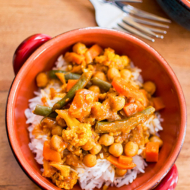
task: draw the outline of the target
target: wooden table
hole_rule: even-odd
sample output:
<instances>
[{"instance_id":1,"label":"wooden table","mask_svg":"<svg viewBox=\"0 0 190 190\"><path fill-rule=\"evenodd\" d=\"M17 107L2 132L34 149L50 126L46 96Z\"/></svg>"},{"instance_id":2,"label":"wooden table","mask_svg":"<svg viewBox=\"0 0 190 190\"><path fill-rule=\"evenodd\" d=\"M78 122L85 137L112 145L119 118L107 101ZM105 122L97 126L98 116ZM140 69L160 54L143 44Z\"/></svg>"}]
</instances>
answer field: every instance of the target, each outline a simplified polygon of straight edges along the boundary
<instances>
[{"instance_id":1,"label":"wooden table","mask_svg":"<svg viewBox=\"0 0 190 190\"><path fill-rule=\"evenodd\" d=\"M6 134L5 125L5 108L8 91L14 76L12 65L12 57L15 50L21 41L32 34L39 33L44 33L53 36L57 35L66 31L81 27L96 26L94 15L94 9L88 0L40 0L36 1L32 0L0 0L0 81L0 148L0 190L40 190L24 173L16 161L9 146ZM155 43L142 39L147 43L156 49L168 62L176 74L181 84L186 98L187 108L190 108L190 87L189 83L190 69L190 32L184 29L175 23L171 23L168 32L165 36L164 40L158 39ZM187 122L187 133L184 145L176 163L179 171L179 181L176 190L190 190L190 121ZM147 11L154 13L161 16L166 16L158 6L155 1L149 0L144 0L142 4L135 5L135 6ZM190 115L190 109L186 112Z\"/></svg>"}]
</instances>

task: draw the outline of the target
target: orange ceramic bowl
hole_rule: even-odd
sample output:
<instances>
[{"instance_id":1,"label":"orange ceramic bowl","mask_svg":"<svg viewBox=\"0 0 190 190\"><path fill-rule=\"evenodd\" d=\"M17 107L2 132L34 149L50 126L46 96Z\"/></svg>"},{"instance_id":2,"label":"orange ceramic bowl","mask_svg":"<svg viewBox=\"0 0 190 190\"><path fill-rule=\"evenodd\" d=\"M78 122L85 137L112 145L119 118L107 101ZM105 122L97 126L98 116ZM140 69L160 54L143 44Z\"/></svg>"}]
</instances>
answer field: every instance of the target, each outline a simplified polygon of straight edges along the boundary
<instances>
[{"instance_id":1,"label":"orange ceramic bowl","mask_svg":"<svg viewBox=\"0 0 190 190\"><path fill-rule=\"evenodd\" d=\"M164 143L161 149L158 163L149 163L147 168L145 174L140 174L132 184L117 189L122 190L133 189L144 190L153 188L167 173L174 163L178 156L184 140L186 127L186 110L184 97L179 83L174 73L168 64L155 50L145 43L138 39L130 35L112 30L96 28L87 28L70 31L62 34L53 38L38 48L27 60L19 71L12 84L8 98L6 114L7 131L10 144L17 160L27 175L43 189L53 190L58 189L53 183L46 178L42 177L40 170L41 166L37 164L34 158L34 155L29 148L28 144L30 141L27 129L26 119L24 113L25 109L28 108L28 100L34 97L33 92L38 89L35 83L35 78L38 73L42 71L47 71L51 69L59 55L71 49L71 46L77 42L82 42L88 45L91 45L97 43L103 47L111 47L120 55L125 54L129 56L136 66L142 69L142 75L145 81L150 80L156 83L157 88L156 92L156 96L161 96L165 104L166 108L160 112L164 121L162 124L164 130L159 133ZM80 189L79 185L75 185L74 190ZM111 187L108 189L116 189L116 187Z\"/></svg>"}]
</instances>

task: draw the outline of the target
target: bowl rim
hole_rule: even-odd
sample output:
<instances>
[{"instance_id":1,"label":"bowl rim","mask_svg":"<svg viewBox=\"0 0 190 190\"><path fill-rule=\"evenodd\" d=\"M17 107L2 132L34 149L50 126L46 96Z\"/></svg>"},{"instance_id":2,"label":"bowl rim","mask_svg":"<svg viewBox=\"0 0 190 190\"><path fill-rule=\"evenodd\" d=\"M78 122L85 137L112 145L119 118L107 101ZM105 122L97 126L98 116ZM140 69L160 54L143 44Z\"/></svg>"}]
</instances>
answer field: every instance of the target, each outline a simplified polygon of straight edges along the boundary
<instances>
[{"instance_id":1,"label":"bowl rim","mask_svg":"<svg viewBox=\"0 0 190 190\"><path fill-rule=\"evenodd\" d=\"M190 10L190 1L186 0L178 0L180 4L181 4L186 8L189 10Z\"/></svg>"},{"instance_id":2,"label":"bowl rim","mask_svg":"<svg viewBox=\"0 0 190 190\"><path fill-rule=\"evenodd\" d=\"M176 90L180 108L181 120L180 127L181 125L181 132L179 135L175 150L172 153L172 159L166 161L166 162L159 172L145 184L137 188L138 190L142 190L145 188L150 189L154 187L163 179L175 162L180 152L185 138L186 128L186 117L187 117L185 100L182 89L176 76L173 71L169 65L161 55L149 45L137 38L129 34L111 29L102 28L98 27L89 27L85 28L81 28L72 30L61 34L56 36L45 43L41 46L35 51L33 53L26 61L18 73L15 77L13 81L8 94L6 107L5 120L7 135L10 146L13 153L17 161L23 170L31 180L35 182L39 187L44 188L48 188L52 190L45 182L35 176L36 173L30 172L31 168L29 164L24 160L20 156L18 150L21 152L19 149L19 145L14 141L15 137L12 128L11 128L14 116L14 110L12 105L14 101L15 96L14 95L18 87L23 74L27 69L29 65L31 65L33 60L43 52L47 48L49 47L63 36L72 35L76 35L80 34L89 33L92 31L99 33L99 34L108 32L111 35L118 36L132 40L140 46L141 46L149 52L151 52L162 64L168 75L169 75Z\"/></svg>"}]
</instances>

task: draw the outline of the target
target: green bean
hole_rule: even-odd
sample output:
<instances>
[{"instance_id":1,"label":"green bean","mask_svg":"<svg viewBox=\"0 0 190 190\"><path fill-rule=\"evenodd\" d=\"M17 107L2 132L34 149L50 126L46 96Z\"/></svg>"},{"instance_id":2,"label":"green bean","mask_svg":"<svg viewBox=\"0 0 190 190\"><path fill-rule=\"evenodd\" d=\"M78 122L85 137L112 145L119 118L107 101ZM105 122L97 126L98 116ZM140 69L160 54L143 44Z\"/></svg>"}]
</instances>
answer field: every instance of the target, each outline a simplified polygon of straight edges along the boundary
<instances>
[{"instance_id":1,"label":"green bean","mask_svg":"<svg viewBox=\"0 0 190 190\"><path fill-rule=\"evenodd\" d=\"M73 73L60 70L52 70L48 72L48 74L49 78L54 79L58 79L58 76L57 78L56 73L65 73L64 76L66 81L68 81L70 79L76 79L76 80L80 78L81 76L81 75ZM89 81L87 85L85 86L88 88L93 84Z\"/></svg>"},{"instance_id":2,"label":"green bean","mask_svg":"<svg viewBox=\"0 0 190 190\"><path fill-rule=\"evenodd\" d=\"M57 79L56 73L64 73L65 79L66 81L70 79L78 79L82 76L81 75L73 73L60 70L52 70L48 72L48 74L49 78L53 79ZM99 87L107 92L111 88L111 84L96 77L95 77L90 80L92 81L88 83L88 87L89 86L93 84L99 86Z\"/></svg>"},{"instance_id":3,"label":"green bean","mask_svg":"<svg viewBox=\"0 0 190 190\"><path fill-rule=\"evenodd\" d=\"M96 77L95 77L91 79L91 81L93 84L98 86L102 89L107 92L107 90L108 92L111 87L111 84Z\"/></svg>"},{"instance_id":4,"label":"green bean","mask_svg":"<svg viewBox=\"0 0 190 190\"><path fill-rule=\"evenodd\" d=\"M52 117L56 117L57 114L54 111L54 110L59 109L66 105L74 96L76 91L80 89L84 88L89 81L92 75L92 72L87 72L89 73L83 73L83 74L79 80L69 91L66 95L66 96L56 103L54 104L53 108L45 106L39 105L37 105L34 111L34 114L44 116Z\"/></svg>"},{"instance_id":5,"label":"green bean","mask_svg":"<svg viewBox=\"0 0 190 190\"><path fill-rule=\"evenodd\" d=\"M48 117L52 118L56 118L57 115L59 115L55 112L53 112L49 114Z\"/></svg>"},{"instance_id":6,"label":"green bean","mask_svg":"<svg viewBox=\"0 0 190 190\"><path fill-rule=\"evenodd\" d=\"M52 108L50 107L39 105L38 104L35 108L34 112L33 113L37 115L41 115L44 116L48 115L52 112Z\"/></svg>"},{"instance_id":7,"label":"green bean","mask_svg":"<svg viewBox=\"0 0 190 190\"><path fill-rule=\"evenodd\" d=\"M81 75L73 73L67 73L63 76L65 76L65 80L68 81L70 79L78 79L82 76Z\"/></svg>"},{"instance_id":8,"label":"green bean","mask_svg":"<svg viewBox=\"0 0 190 190\"><path fill-rule=\"evenodd\" d=\"M34 112L33 113L37 115L46 116L48 115L50 117L54 117L52 118L56 117L57 114L54 112L52 112L52 108L47 106L37 105L35 108Z\"/></svg>"},{"instance_id":9,"label":"green bean","mask_svg":"<svg viewBox=\"0 0 190 190\"><path fill-rule=\"evenodd\" d=\"M60 109L66 105L75 95L76 91L85 87L90 80L92 75L92 73L90 70L89 72L83 73L81 77L78 81L69 91L65 96L65 97L60 100L56 103L55 103L53 107L53 111L57 110L55 109Z\"/></svg>"},{"instance_id":10,"label":"green bean","mask_svg":"<svg viewBox=\"0 0 190 190\"><path fill-rule=\"evenodd\" d=\"M49 78L54 79L58 79L56 75L56 73L68 73L66 71L58 70L50 70L48 73Z\"/></svg>"},{"instance_id":11,"label":"green bean","mask_svg":"<svg viewBox=\"0 0 190 190\"><path fill-rule=\"evenodd\" d=\"M101 133L118 132L123 132L128 133L138 125L146 121L149 117L155 110L153 107L150 106L148 107L142 111L136 114L135 115L125 119L121 120L119 120L111 122L97 122L96 126L95 127L95 132L97 133Z\"/></svg>"},{"instance_id":12,"label":"green bean","mask_svg":"<svg viewBox=\"0 0 190 190\"><path fill-rule=\"evenodd\" d=\"M57 79L56 73L64 73L65 80L68 81L70 79L78 79L82 76L81 75L73 73L60 70L52 70L48 72L48 74L49 78L53 79Z\"/></svg>"}]
</instances>

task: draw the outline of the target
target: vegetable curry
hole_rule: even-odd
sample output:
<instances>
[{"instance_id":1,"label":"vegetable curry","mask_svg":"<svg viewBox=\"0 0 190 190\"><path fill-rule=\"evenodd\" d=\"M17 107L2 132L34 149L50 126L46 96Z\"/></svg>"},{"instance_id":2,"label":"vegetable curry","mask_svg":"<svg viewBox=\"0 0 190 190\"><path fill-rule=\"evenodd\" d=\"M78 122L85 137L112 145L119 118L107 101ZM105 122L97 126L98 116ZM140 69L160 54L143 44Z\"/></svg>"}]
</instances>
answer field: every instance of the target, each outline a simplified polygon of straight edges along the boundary
<instances>
[{"instance_id":1,"label":"vegetable curry","mask_svg":"<svg viewBox=\"0 0 190 190\"><path fill-rule=\"evenodd\" d=\"M37 105L33 113L44 117L40 124L36 126L33 132L34 137L43 134L48 135L48 140L44 142L43 153L43 168L44 166L43 176L51 179L54 184L60 188L71 189L77 183L78 177L75 167L92 167L96 165L98 159L106 159L112 164L115 171L115 176L120 177L125 175L128 169L132 169L136 166L132 159L137 154L142 156L148 162L158 162L159 149L163 143L156 133L154 135L150 134L149 130L144 123L152 117L156 117L155 112L165 107L160 97L152 97L156 90L156 86L153 81L148 81L143 84L139 82L134 78L133 71L129 58L125 55L117 55L114 50L110 48L103 49L97 44L88 48L84 43L77 43L72 48L72 52L65 52L64 59L67 63L66 69L55 70L39 73L36 78L37 86L42 89L55 83L59 83L59 89L55 88L50 88L49 99L57 98L59 100L51 107L47 107L47 98L42 98L43 105Z\"/></svg>"}]
</instances>

